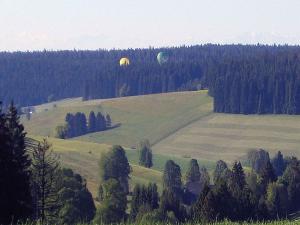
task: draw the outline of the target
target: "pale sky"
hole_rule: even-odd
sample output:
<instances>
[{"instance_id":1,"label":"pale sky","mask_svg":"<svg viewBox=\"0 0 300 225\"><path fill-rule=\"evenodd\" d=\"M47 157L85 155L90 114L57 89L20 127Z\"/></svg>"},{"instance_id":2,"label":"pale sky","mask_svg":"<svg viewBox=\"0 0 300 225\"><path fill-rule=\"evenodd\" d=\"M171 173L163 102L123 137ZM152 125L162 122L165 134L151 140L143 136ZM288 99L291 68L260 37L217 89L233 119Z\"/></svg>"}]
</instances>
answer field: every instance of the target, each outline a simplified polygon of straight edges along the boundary
<instances>
[{"instance_id":1,"label":"pale sky","mask_svg":"<svg viewBox=\"0 0 300 225\"><path fill-rule=\"evenodd\" d=\"M228 44L232 43L253 44L259 43L270 44L300 44L300 0L146 0L32 0L0 0L0 51L33 50L40 50L47 49L51 50L64 49L135 48L188 45L211 43Z\"/></svg>"}]
</instances>

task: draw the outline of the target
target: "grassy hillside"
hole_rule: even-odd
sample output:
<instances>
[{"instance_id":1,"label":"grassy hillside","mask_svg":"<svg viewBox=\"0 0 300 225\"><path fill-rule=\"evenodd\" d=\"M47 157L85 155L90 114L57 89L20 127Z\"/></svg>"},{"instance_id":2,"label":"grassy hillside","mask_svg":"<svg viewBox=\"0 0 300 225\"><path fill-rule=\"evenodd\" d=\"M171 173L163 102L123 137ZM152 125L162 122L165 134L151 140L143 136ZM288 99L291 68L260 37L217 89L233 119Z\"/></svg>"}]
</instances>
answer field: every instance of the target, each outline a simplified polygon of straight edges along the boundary
<instances>
[{"instance_id":1,"label":"grassy hillside","mask_svg":"<svg viewBox=\"0 0 300 225\"><path fill-rule=\"evenodd\" d=\"M64 140L53 138L48 138L49 143L52 143L52 146L55 152L59 154L63 166L70 168L74 170L79 173L87 179L89 189L95 197L96 196L99 183L98 170L99 172L98 162L100 158L102 153L106 152L111 146L103 144L92 143L73 140ZM161 180L162 174L160 171L152 169L148 169L131 163L132 170L130 183L134 185L136 183L147 183L151 181L157 183L159 188L161 189ZM29 136L37 140L41 140L43 137L35 136ZM129 156L135 155L130 152L131 150L127 150L127 154L129 152Z\"/></svg>"},{"instance_id":2,"label":"grassy hillside","mask_svg":"<svg viewBox=\"0 0 300 225\"><path fill-rule=\"evenodd\" d=\"M63 166L70 168L79 173L87 179L89 189L90 189L94 196L96 196L99 183L98 170L99 172L98 162L102 153L106 152L111 147L110 145L74 140L65 140L54 138L48 138L49 143L51 143L55 152L59 154ZM176 156L171 156L155 154L153 156L153 163L154 165L152 169L145 168L138 165L138 153L136 150L126 149L126 154L132 168L131 178L130 182L132 186L137 183L147 184L150 182L156 182L160 191L162 188L162 173L166 161L171 159L181 166L183 175L184 175L189 163L189 159L174 157ZM201 164L211 169L214 165L213 163L201 162ZM39 136L29 136L37 140L42 140L43 137Z\"/></svg>"},{"instance_id":3,"label":"grassy hillside","mask_svg":"<svg viewBox=\"0 0 300 225\"><path fill-rule=\"evenodd\" d=\"M287 154L292 154L300 157L300 116L276 115L242 115L216 114L212 113L212 98L208 97L206 90L199 92L186 92L150 95L101 100L83 101L79 98L65 100L38 106L30 121L23 120L26 129L29 134L36 135L53 136L55 127L59 124L64 123L64 118L67 112L75 112L79 111L87 113L92 110L110 113L115 123L121 123L120 127L108 131L89 134L76 138L76 140L110 145L119 144L129 148L136 145L139 139L148 138L153 143L155 166L156 170L162 171L164 163L167 159L175 159L185 171L189 158L199 158L201 164L211 168L216 160L221 159L229 162L243 157L249 149L263 148L273 153L280 150ZM127 155L135 165L138 161L136 151L128 151Z\"/></svg>"},{"instance_id":4,"label":"grassy hillside","mask_svg":"<svg viewBox=\"0 0 300 225\"><path fill-rule=\"evenodd\" d=\"M123 98L104 100L95 100L82 102L80 99L68 99L65 101L61 101L36 107L37 113L32 114L32 119L29 121L23 120L27 132L32 135L54 136L54 131L56 126L64 123L66 113L71 112L82 112L89 113L92 109L96 112L100 111L107 112L110 114L114 123L121 123L121 127L111 130L90 134L77 138L77 139L86 141L110 144L120 144L127 147L133 147L140 139L148 138L151 143L155 143L171 134L182 127L211 113L212 107L212 99L208 96L205 90L200 92L185 92L162 94L129 97ZM52 107L55 103L56 107Z\"/></svg>"},{"instance_id":5,"label":"grassy hillside","mask_svg":"<svg viewBox=\"0 0 300 225\"><path fill-rule=\"evenodd\" d=\"M254 149L263 148L267 150L272 154L279 150L286 154L294 155L300 157L300 116L276 115L243 115L221 114L212 114L199 120L180 130L162 141L153 147L154 152L159 152L165 154L169 154L181 156L183 154L203 159L214 160L222 159L227 161L231 161L243 157L249 149Z\"/></svg>"}]
</instances>

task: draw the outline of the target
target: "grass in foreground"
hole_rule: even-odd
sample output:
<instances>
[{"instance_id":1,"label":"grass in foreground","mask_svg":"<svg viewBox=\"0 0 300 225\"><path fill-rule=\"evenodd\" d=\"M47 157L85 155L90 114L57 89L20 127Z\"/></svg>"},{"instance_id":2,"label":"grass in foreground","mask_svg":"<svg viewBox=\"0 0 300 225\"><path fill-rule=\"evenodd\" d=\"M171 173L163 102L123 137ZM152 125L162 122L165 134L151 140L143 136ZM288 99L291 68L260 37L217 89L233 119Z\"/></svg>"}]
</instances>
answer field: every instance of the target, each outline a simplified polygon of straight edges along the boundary
<instances>
[{"instance_id":1,"label":"grass in foreground","mask_svg":"<svg viewBox=\"0 0 300 225\"><path fill-rule=\"evenodd\" d=\"M189 223L179 224L182 225L300 225L300 221L296 221L280 220L282 221L263 222L232 222L226 221L222 222L206 223ZM148 223L144 224L128 223L123 223L118 225L173 225L175 224L165 223ZM39 223L26 223L24 224L20 224L23 225L42 225ZM93 225L105 225L103 224L90 224ZM76 224L79 225L89 225L87 224Z\"/></svg>"}]
</instances>

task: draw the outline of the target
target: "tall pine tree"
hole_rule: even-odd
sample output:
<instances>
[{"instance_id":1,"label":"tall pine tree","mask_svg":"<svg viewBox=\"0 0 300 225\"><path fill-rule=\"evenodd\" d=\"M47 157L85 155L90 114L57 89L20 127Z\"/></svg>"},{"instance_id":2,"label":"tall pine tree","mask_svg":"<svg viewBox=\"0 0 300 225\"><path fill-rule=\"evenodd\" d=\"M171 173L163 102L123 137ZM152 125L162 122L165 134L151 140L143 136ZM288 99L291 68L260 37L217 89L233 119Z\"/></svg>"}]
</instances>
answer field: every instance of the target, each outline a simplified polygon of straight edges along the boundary
<instances>
[{"instance_id":1,"label":"tall pine tree","mask_svg":"<svg viewBox=\"0 0 300 225\"><path fill-rule=\"evenodd\" d=\"M31 217L32 213L32 201L30 187L30 169L31 161L28 155L25 145L25 134L23 125L19 121L19 117L16 109L12 103L9 107L8 111L6 115L3 114L0 105L0 200L0 224L9 224L13 221L14 222L21 220L25 220Z\"/></svg>"}]
</instances>

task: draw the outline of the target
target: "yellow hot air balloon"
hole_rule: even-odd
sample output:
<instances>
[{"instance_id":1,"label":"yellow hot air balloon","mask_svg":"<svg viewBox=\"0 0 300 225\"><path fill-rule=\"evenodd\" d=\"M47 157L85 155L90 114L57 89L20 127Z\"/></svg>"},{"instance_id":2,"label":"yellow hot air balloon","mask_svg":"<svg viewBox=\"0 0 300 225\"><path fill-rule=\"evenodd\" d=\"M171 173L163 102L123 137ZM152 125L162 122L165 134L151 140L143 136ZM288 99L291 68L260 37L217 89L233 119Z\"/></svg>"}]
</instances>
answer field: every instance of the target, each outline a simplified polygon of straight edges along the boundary
<instances>
[{"instance_id":1,"label":"yellow hot air balloon","mask_svg":"<svg viewBox=\"0 0 300 225\"><path fill-rule=\"evenodd\" d=\"M124 57L125 58L121 58L120 61L120 66L126 66L130 65L130 63L129 59Z\"/></svg>"}]
</instances>

